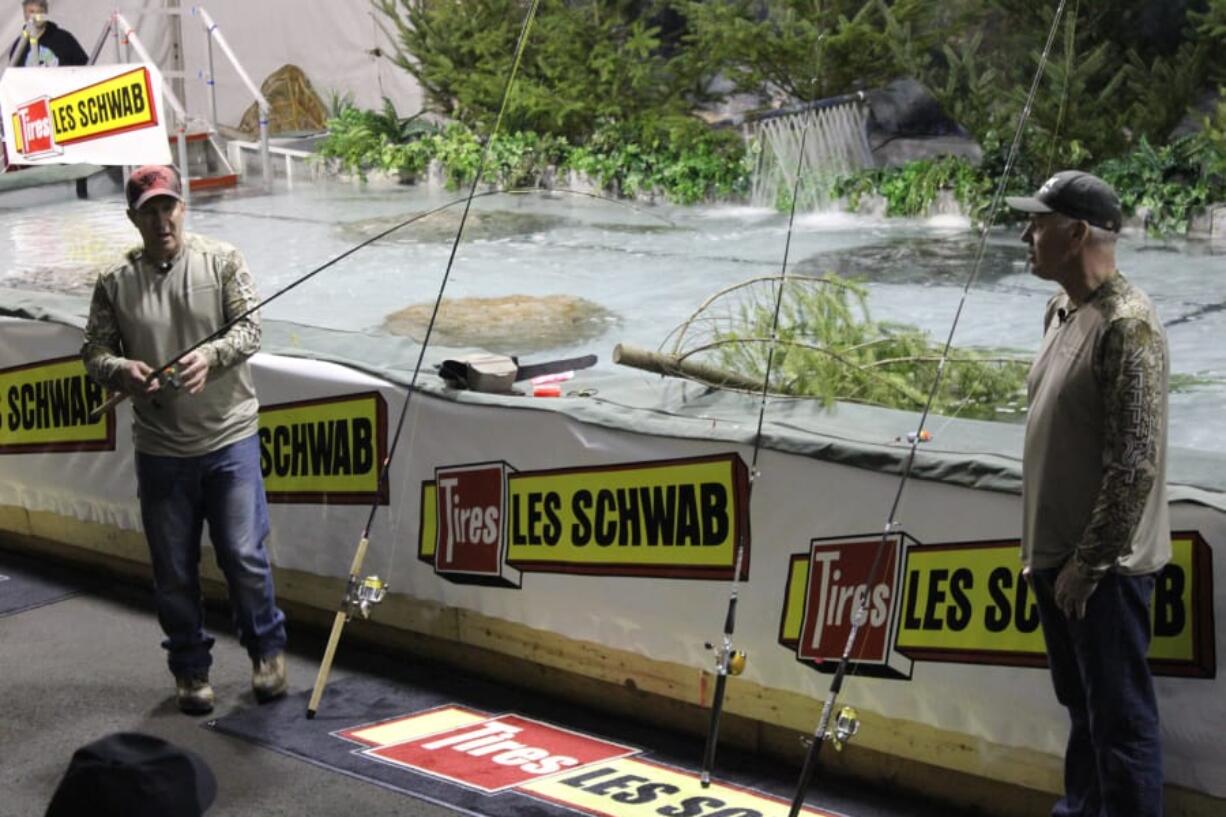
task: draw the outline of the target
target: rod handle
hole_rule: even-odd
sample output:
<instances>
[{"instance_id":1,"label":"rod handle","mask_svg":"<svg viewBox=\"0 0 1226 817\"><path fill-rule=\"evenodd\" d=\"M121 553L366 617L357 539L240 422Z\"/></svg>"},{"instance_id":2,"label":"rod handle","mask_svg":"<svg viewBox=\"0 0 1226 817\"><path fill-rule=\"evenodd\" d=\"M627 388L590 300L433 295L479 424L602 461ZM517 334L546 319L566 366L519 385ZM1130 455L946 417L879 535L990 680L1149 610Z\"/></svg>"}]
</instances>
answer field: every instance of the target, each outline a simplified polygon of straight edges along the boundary
<instances>
[{"instance_id":1,"label":"rod handle","mask_svg":"<svg viewBox=\"0 0 1226 817\"><path fill-rule=\"evenodd\" d=\"M127 399L128 395L123 392L112 392L106 401L89 413L89 422L95 422L109 411L113 409Z\"/></svg>"},{"instance_id":2,"label":"rod handle","mask_svg":"<svg viewBox=\"0 0 1226 817\"><path fill-rule=\"evenodd\" d=\"M337 612L315 682L311 697L308 705L306 718L313 719L317 710L329 677L331 668L339 642L347 617L344 612Z\"/></svg>"},{"instance_id":3,"label":"rod handle","mask_svg":"<svg viewBox=\"0 0 1226 817\"><path fill-rule=\"evenodd\" d=\"M316 713L330 674L331 668L344 626L348 619L348 612L343 604L341 610L337 612L319 669L306 714L307 719L313 719ZM350 571L350 578L359 576L362 569L369 542L368 536L363 536L358 543Z\"/></svg>"},{"instance_id":4,"label":"rod handle","mask_svg":"<svg viewBox=\"0 0 1226 817\"><path fill-rule=\"evenodd\" d=\"M718 744L719 730L726 691L727 675L721 672L717 676L704 751L700 780L701 785L704 789L709 787L711 775L714 770L716 752Z\"/></svg>"}]
</instances>

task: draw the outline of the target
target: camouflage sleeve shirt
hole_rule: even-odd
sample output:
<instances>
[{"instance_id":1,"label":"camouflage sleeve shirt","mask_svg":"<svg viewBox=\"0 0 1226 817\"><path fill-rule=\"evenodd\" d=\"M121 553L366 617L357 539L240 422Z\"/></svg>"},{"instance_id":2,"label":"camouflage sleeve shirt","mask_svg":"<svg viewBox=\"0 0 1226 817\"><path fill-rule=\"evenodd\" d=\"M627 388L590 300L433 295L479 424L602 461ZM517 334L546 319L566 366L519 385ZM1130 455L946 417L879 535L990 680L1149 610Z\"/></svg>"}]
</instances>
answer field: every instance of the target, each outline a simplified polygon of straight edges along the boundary
<instances>
[{"instance_id":1,"label":"camouflage sleeve shirt","mask_svg":"<svg viewBox=\"0 0 1226 817\"><path fill-rule=\"evenodd\" d=\"M1095 578L1112 569L1131 576L1158 571L1170 558L1169 512L1165 482L1168 358L1162 323L1149 298L1118 272L1078 307L1062 292L1049 304L1043 341L1027 379L1029 406L1024 440L1022 500L1023 510L1022 560L1035 570L1058 569L1071 559L1086 577Z\"/></svg>"},{"instance_id":2,"label":"camouflage sleeve shirt","mask_svg":"<svg viewBox=\"0 0 1226 817\"><path fill-rule=\"evenodd\" d=\"M238 321L219 337L202 346L200 350L206 357L212 370L225 370L248 358L259 350L261 341L261 325L258 311L253 311L249 315ZM225 322L229 322L258 306L259 300L253 277L242 255L235 250L222 271L222 297Z\"/></svg>"},{"instance_id":3,"label":"camouflage sleeve shirt","mask_svg":"<svg viewBox=\"0 0 1226 817\"><path fill-rule=\"evenodd\" d=\"M81 354L92 378L116 389L120 372L128 361L135 360L157 368L196 345L210 368L204 391L192 396L178 390L164 390L148 398L133 397L135 443L138 451L155 455L186 456L202 455L258 431L258 400L248 358L260 349L261 327L257 312L236 320L259 303L253 277L241 253L230 244L187 233L183 249L166 271L157 267L138 250L128 253L120 263L101 273L95 287Z\"/></svg>"},{"instance_id":4,"label":"camouflage sleeve shirt","mask_svg":"<svg viewBox=\"0 0 1226 817\"><path fill-rule=\"evenodd\" d=\"M1102 478L1089 521L1074 552L1075 563L1084 576L1098 578L1114 566L1134 537L1157 479L1162 476L1161 458L1164 427L1167 375L1165 342L1159 330L1144 320L1128 317L1115 320L1105 330L1093 366L1103 403L1103 437Z\"/></svg>"},{"instance_id":5,"label":"camouflage sleeve shirt","mask_svg":"<svg viewBox=\"0 0 1226 817\"><path fill-rule=\"evenodd\" d=\"M156 272L139 249L126 254L124 263L105 271L99 276L93 292L82 353L89 375L99 382L112 387L118 386L118 372L129 359L139 359L152 366L158 365L212 333L202 331L200 337L178 341L183 345L173 349L164 344L152 344L161 348L156 350L148 348L150 344L125 343L124 317L139 316L148 318L155 300L159 300L160 278L175 274L175 269L164 276ZM207 284L201 284L201 275L210 276L219 284L220 298L214 318L221 322L212 332L258 305L259 300L253 277L241 253L220 243L188 235L183 255L195 252L200 258L180 259L175 266L192 266L194 261L201 260L200 269L185 271L187 299L170 307L192 311L194 301L189 294L207 290ZM224 371L245 360L259 350L261 338L260 318L257 312L240 320L219 336L199 347L213 373ZM178 322L182 315L168 315L161 318Z\"/></svg>"}]
</instances>

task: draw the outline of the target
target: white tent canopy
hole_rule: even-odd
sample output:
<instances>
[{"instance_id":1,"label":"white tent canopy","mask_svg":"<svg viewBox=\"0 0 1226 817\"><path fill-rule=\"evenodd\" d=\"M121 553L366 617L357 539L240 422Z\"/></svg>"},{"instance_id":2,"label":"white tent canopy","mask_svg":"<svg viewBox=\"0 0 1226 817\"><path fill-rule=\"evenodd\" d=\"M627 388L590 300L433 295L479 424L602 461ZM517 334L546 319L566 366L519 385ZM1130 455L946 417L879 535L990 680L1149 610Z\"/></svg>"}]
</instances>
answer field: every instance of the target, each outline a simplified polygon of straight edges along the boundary
<instances>
[{"instance_id":1,"label":"white tent canopy","mask_svg":"<svg viewBox=\"0 0 1226 817\"><path fill-rule=\"evenodd\" d=\"M301 68L326 104L331 94L350 94L358 106L377 109L386 95L403 116L419 111L423 97L416 81L384 55L393 53L393 44L382 29L387 20L365 0L213 0L196 4L190 0L130 0L117 6L94 0L49 0L49 19L72 33L88 54L97 42L109 15L117 8L131 24L167 78L167 87L173 87L173 33L168 10L181 9L186 105L190 115L203 120L209 119L206 36L200 16L192 12L198 6L206 9L257 86L270 74L287 63ZM236 126L253 99L220 50L214 49L219 124ZM20 32L22 17L21 0L8 0L0 12L0 35L6 58L8 49ZM113 38L103 46L98 63L117 62Z\"/></svg>"}]
</instances>

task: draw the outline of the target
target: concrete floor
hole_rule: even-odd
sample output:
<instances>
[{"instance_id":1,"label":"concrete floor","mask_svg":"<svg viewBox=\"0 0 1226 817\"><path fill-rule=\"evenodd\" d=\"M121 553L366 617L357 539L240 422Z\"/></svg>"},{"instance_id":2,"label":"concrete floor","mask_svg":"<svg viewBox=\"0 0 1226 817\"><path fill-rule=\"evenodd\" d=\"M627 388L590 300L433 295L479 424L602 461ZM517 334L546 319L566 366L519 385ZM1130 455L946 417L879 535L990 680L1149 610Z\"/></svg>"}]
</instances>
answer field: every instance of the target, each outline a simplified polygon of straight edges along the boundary
<instances>
[{"instance_id":1,"label":"concrete floor","mask_svg":"<svg viewBox=\"0 0 1226 817\"><path fill-rule=\"evenodd\" d=\"M184 716L176 708L172 678L167 670L149 588L124 581L0 619L0 817L40 817L76 748L113 731L138 731L156 735L202 754L217 776L220 791L208 817L266 817L318 815L452 815L466 812L435 805L271 751L203 727L207 720L255 705L250 690L250 662L232 634L222 610L210 611L208 627L217 640L211 679L218 698L214 714L203 717ZM851 817L955 817L962 812L871 787L827 781L821 797L810 796ZM322 651L322 633L296 631L291 625L288 658L291 693L310 689ZM395 666L384 656L349 643L338 657L332 680L353 676L385 677ZM467 677L457 673L457 692ZM439 666L441 675L454 672Z\"/></svg>"},{"instance_id":2,"label":"concrete floor","mask_svg":"<svg viewBox=\"0 0 1226 817\"><path fill-rule=\"evenodd\" d=\"M207 760L219 780L219 793L208 817L269 817L315 815L453 815L453 811L413 800L404 796L202 728L204 718L192 718L178 712L160 641L161 634L145 593L123 585L101 595L83 595L0 619L0 816L33 817L42 814L76 747L114 731L141 731L195 750ZM216 716L252 704L249 660L221 621L211 621L217 640L211 677L217 696ZM308 688L318 667L318 651L289 654L291 689ZM347 669L338 666L334 678L345 677Z\"/></svg>"}]
</instances>

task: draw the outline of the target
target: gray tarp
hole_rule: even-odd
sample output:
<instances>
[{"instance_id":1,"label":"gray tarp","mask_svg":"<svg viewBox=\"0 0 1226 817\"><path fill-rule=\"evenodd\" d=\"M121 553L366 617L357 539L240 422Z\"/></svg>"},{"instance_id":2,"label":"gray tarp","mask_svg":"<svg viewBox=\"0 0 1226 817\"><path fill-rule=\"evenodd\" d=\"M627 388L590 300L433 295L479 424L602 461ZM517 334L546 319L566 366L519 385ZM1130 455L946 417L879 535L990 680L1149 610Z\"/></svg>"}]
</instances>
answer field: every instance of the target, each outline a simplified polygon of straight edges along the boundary
<instances>
[{"instance_id":1,"label":"gray tarp","mask_svg":"<svg viewBox=\"0 0 1226 817\"><path fill-rule=\"evenodd\" d=\"M753 445L760 403L759 396L719 390L644 373L600 371L585 372L574 388L593 388L596 394L581 399L551 400L450 390L434 373L434 367L444 359L475 351L430 347L418 384L422 391L458 402L560 412L580 422L662 436L718 440ZM917 413L842 403L826 410L813 400L771 398L766 405L762 446L776 450L888 473L902 473L911 447L900 439L917 426ZM942 481L984 490L1021 493L1022 426L1018 425L934 416L926 424L935 437L920 447L912 472L915 478ZM337 331L279 321L264 321L263 352L318 359L346 365L407 386L421 346L403 337ZM1171 449L1168 470L1171 501L1189 501L1226 511L1226 456L1188 449ZM80 297L0 288L0 314L84 327L88 302Z\"/></svg>"}]
</instances>

